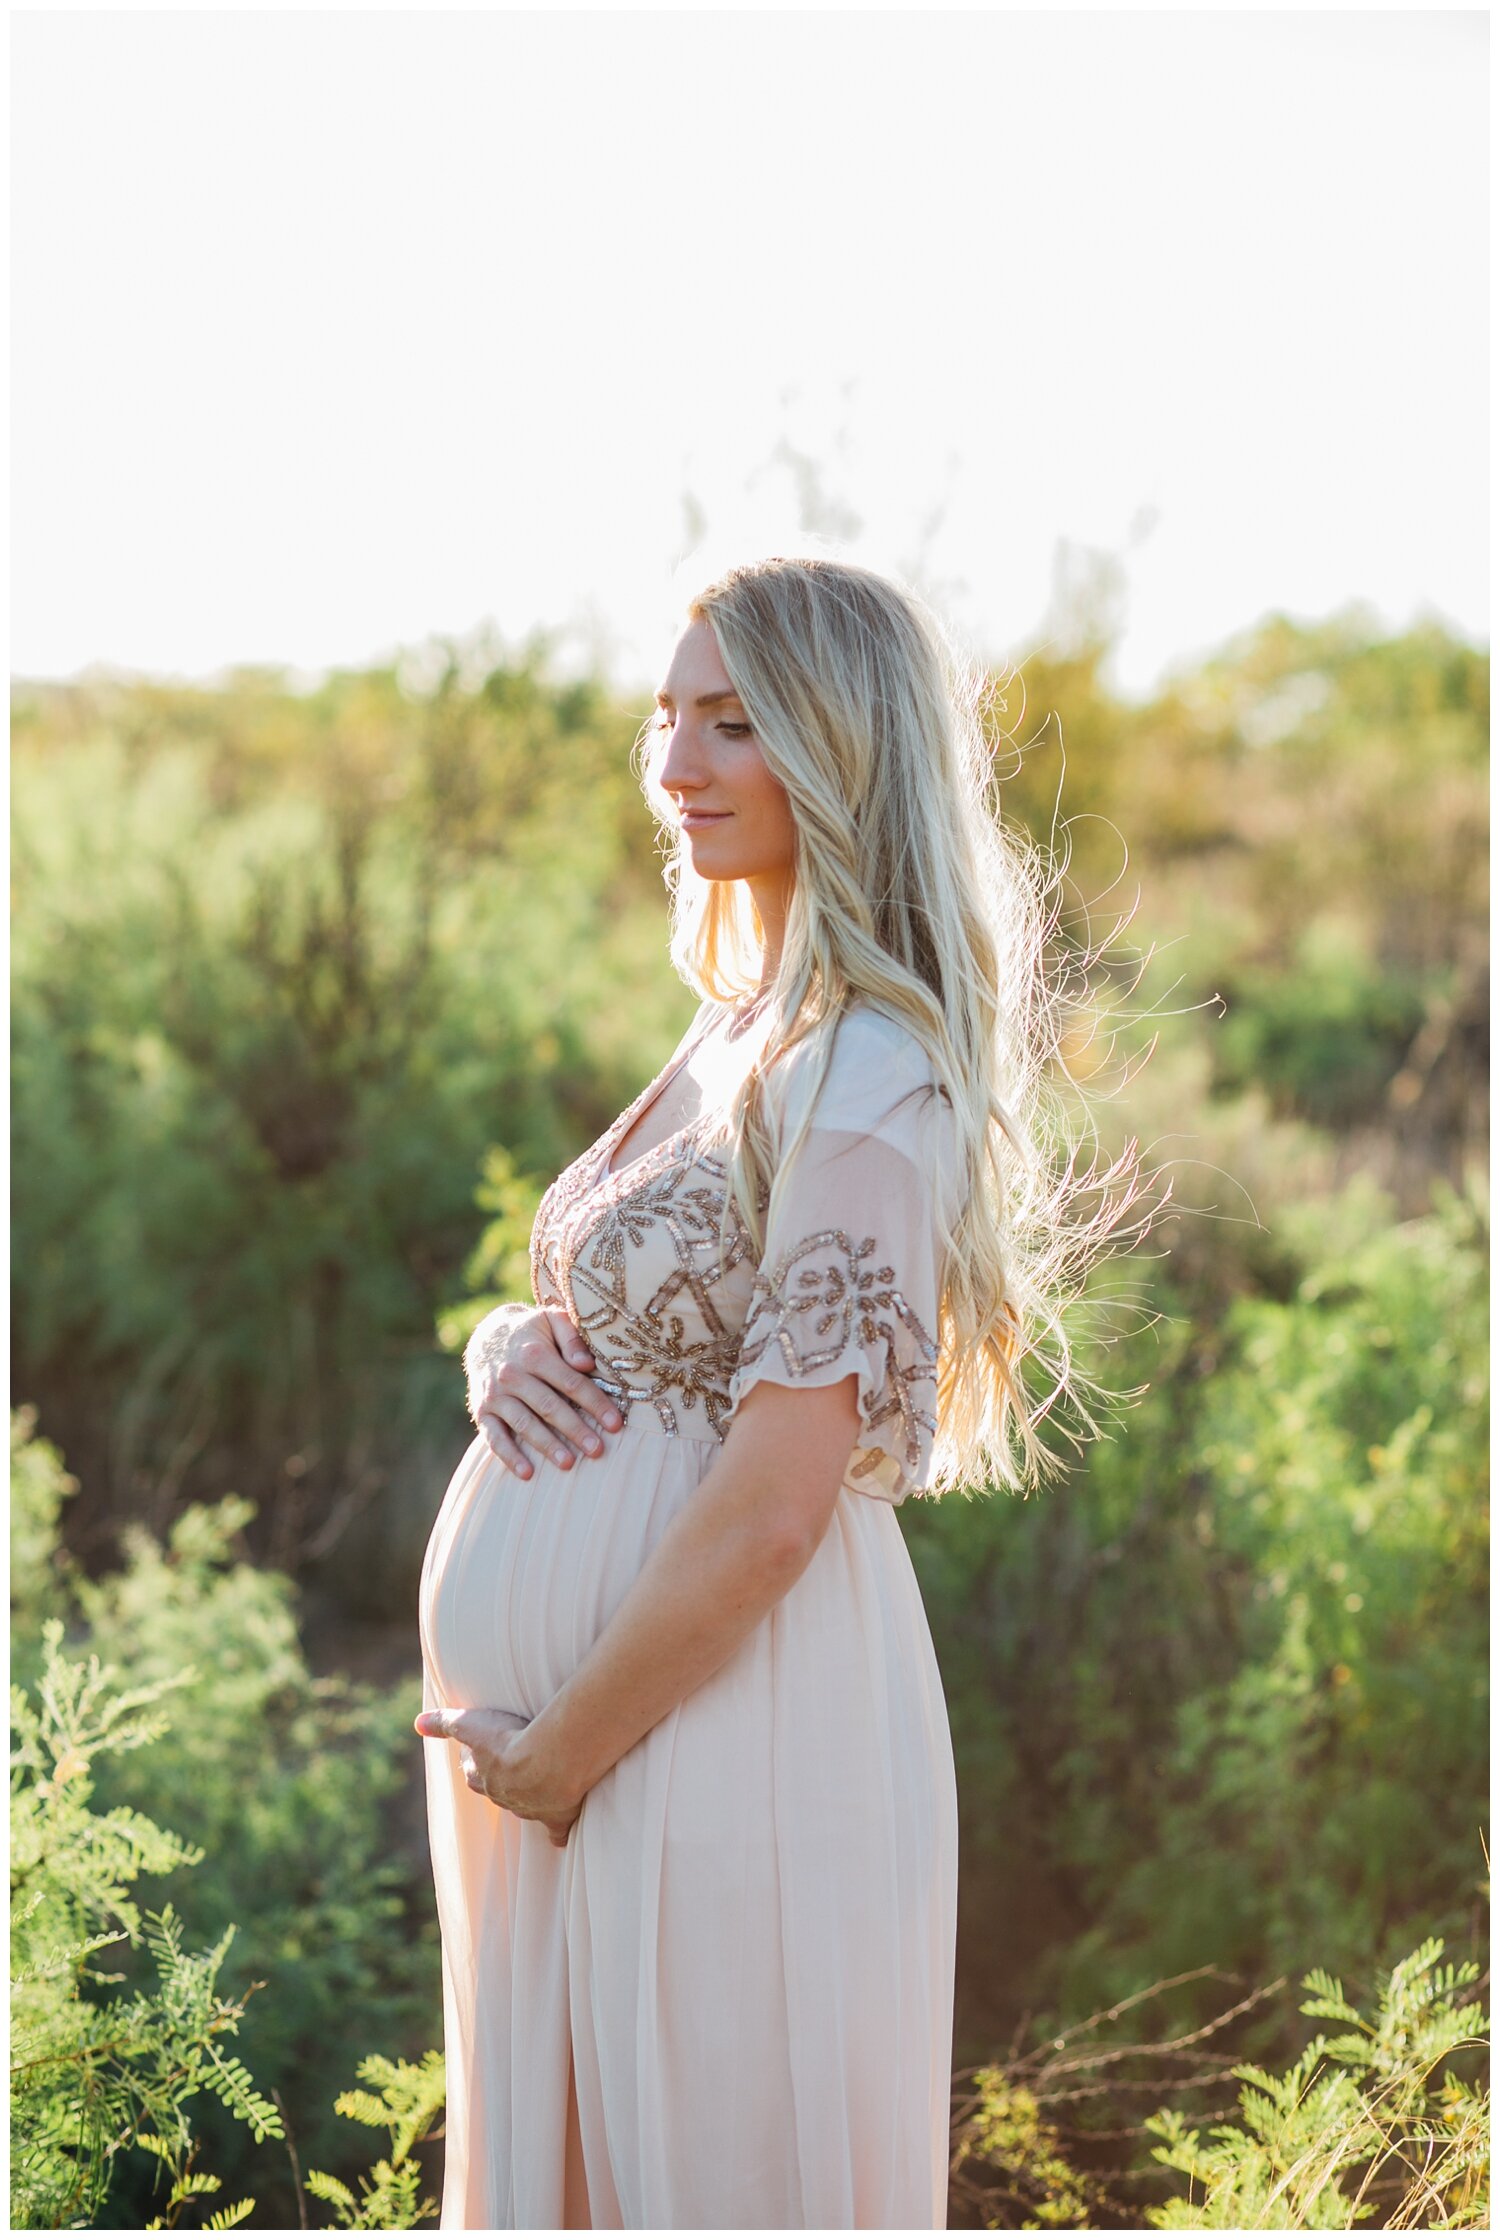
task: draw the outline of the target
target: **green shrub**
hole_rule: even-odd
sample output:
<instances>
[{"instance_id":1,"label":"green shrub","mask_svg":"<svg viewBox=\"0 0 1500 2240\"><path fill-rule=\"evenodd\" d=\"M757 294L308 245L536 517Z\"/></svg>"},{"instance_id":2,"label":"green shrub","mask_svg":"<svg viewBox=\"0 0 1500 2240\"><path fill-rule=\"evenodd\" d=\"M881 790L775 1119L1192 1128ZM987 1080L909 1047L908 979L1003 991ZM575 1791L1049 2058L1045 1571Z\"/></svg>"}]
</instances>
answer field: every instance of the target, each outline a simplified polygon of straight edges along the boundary
<instances>
[{"instance_id":1,"label":"green shrub","mask_svg":"<svg viewBox=\"0 0 1500 2240\"><path fill-rule=\"evenodd\" d=\"M223 2037L237 2032L246 2004L222 1997L215 1981L236 1930L232 1924L205 1953L189 1954L173 1904L144 1913L129 1893L136 1878L199 1863L203 1854L128 1804L94 1809L92 1772L97 1761L139 1750L168 1731L166 1719L141 1713L194 1675L182 1672L119 1691L113 1666L70 1658L62 1648L63 1621L50 1615L42 1627L42 1663L35 1694L11 1688L11 2222L18 2227L51 2228L99 2222L127 2151L145 2151L171 2184L163 2212L146 2229L175 2224L181 2207L219 2190L221 2179L193 2166L201 2148L192 2105L210 2094L258 2140L284 2135L277 2109L256 2092L246 2065L222 2047ZM124 1973L100 1970L89 1956L122 1942L147 1948L156 1981L101 1997L94 1988L124 1983ZM254 2203L244 2199L210 2224L238 2223Z\"/></svg>"},{"instance_id":2,"label":"green shrub","mask_svg":"<svg viewBox=\"0 0 1500 2240\"><path fill-rule=\"evenodd\" d=\"M430 2050L417 2065L370 2056L359 2065L359 2076L381 2088L380 2095L352 2090L339 2094L337 2112L373 2128L387 2128L391 2135L391 2154L378 2160L356 2196L347 2185L323 2171L309 2171L306 2190L335 2206L334 2224L342 2228L379 2231L410 2228L437 2211L438 2203L420 2194L421 2170L411 2158L413 2147L427 2135L445 2103L445 2066L442 2054Z\"/></svg>"},{"instance_id":3,"label":"green shrub","mask_svg":"<svg viewBox=\"0 0 1500 2240\"><path fill-rule=\"evenodd\" d=\"M232 1556L249 1505L237 1497L183 1512L164 1547L140 1527L127 1532L124 1566L91 1581L59 1556L55 1521L69 1482L57 1455L24 1414L14 1423L13 1669L39 1681L47 1655L30 1596L63 1603L81 1644L139 1690L191 1681L175 1721L138 1757L100 1760L92 1775L100 1809L177 1825L199 1864L189 1886L170 1894L190 1940L212 1941L227 1919L238 1923L236 1957L274 1996L257 2001L242 2025L245 2056L255 2074L274 2078L302 2158L336 2166L348 2149L333 2106L351 2043L416 2049L434 2042L440 2023L440 1959L428 1864L419 1831L406 1850L392 1840L394 1803L416 1762L410 1723L421 1702L418 1676L383 1690L310 1674L301 1650L291 1584ZM288 2156L248 2149L220 2109L208 2107L198 2121L206 2153L239 2187L292 2216ZM148 1879L159 1870L149 1858L137 1870Z\"/></svg>"},{"instance_id":4,"label":"green shrub","mask_svg":"<svg viewBox=\"0 0 1500 2240\"><path fill-rule=\"evenodd\" d=\"M257 1553L272 1568L333 1579L346 1604L384 1615L405 1607L431 1512L419 1493L456 1461L455 1368L433 1337L474 1240L474 1190L492 1146L503 1145L527 1172L566 1162L637 1088L645 1052L669 1047L690 1004L662 955L660 868L639 843L645 814L629 764L630 716L591 689L549 684L525 666L417 704L386 675L341 680L311 701L246 678L239 692L109 694L55 753L45 720L26 724L14 774L13 1161L27 1181L15 1202L16 1382L64 1432L94 1517L142 1517L163 1533L177 1503L241 1483L263 1487Z\"/></svg>"},{"instance_id":5,"label":"green shrub","mask_svg":"<svg viewBox=\"0 0 1500 2240\"><path fill-rule=\"evenodd\" d=\"M1236 2003L1203 2028L1153 2043L1132 2043L1117 2030L1131 2007L1170 1988L1160 1983L1002 2061L960 2072L956 2082L949 2213L992 2230L1199 2228L1240 2230L1343 2229L1375 2217L1382 2227L1479 2228L1488 2218L1488 2090L1464 2077L1487 2053L1484 2010L1475 2002L1456 2005L1451 1994L1478 1974L1474 1963L1437 1968L1443 1940L1432 1937L1390 1970L1374 2024L1365 2023L1338 1981L1319 1969L1305 1976L1303 2014L1333 2017L1350 2027L1332 2040L1320 2035L1279 2076L1245 2060L1226 2068L1210 2037L1282 1988L1285 1978ZM1164 2083L1179 2100L1230 2077L1240 2080L1239 2123L1215 2123L1208 2146L1178 2106L1159 2104ZM1189 2191L1161 2202L1151 2181L1167 2169L1187 2175ZM1141 2122L1118 2120L1145 2091L1159 2101ZM1149 2146L1150 2163L1121 2163L1126 2139ZM1102 2043L1079 2043L1098 2030Z\"/></svg>"},{"instance_id":6,"label":"green shrub","mask_svg":"<svg viewBox=\"0 0 1500 2240\"><path fill-rule=\"evenodd\" d=\"M902 1517L941 1659L958 1763L966 1899L959 1966L967 1997L967 2060L1009 2022L1020 1982L1033 2013L1066 2018L1206 1963L1258 1981L1285 1967L1387 1965L1422 1934L1480 1935L1474 1831L1485 1820L1487 1777L1487 1238L1475 1206L1440 1187L1432 1214L1396 1225L1380 1196L1358 1181L1333 1198L1274 1218L1281 1269L1210 1317L1159 1278L1153 1300L1182 1310L1149 1339L1123 1347L1110 1375L1153 1383L1124 1436L1097 1446L1065 1496L910 1505ZM1196 1994L1182 1989L1176 2020L1191 2025Z\"/></svg>"},{"instance_id":7,"label":"green shrub","mask_svg":"<svg viewBox=\"0 0 1500 2240\"><path fill-rule=\"evenodd\" d=\"M1299 2011L1344 2022L1350 2029L1331 2040L1320 2033L1283 2077L1273 2077L1254 2064L1237 2064L1245 2124L1215 2126L1210 2147L1170 2109L1146 2118L1146 2128L1168 2142L1152 2154L1203 2188L1202 2195L1173 2200L1150 2213L1156 2227L1247 2230L1344 2229L1377 2215L1386 2228L1488 2229L1489 2095L1483 2084L1470 2085L1444 2065L1459 2049L1486 2049L1484 2008L1476 2001L1455 2007L1451 1994L1480 1972L1473 1962L1437 1967L1444 1940L1432 1937L1390 1971L1373 2024L1345 1999L1342 1983L1316 1969L1303 1979L1314 1995ZM1362 2173L1352 2195L1340 2182Z\"/></svg>"}]
</instances>

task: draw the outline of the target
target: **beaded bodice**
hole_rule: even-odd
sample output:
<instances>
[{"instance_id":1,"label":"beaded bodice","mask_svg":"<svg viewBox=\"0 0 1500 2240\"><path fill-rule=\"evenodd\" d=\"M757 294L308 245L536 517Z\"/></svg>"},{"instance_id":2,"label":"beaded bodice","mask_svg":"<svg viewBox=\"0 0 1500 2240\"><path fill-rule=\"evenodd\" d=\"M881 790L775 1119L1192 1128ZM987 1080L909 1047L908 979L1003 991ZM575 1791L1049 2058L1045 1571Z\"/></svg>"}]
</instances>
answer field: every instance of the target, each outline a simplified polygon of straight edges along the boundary
<instances>
[{"instance_id":1,"label":"beaded bodice","mask_svg":"<svg viewBox=\"0 0 1500 2240\"><path fill-rule=\"evenodd\" d=\"M595 1355L597 1381L625 1415L646 1407L665 1433L724 1436L739 1400L754 1381L827 1384L858 1371L862 1428L848 1483L895 1502L922 1482L935 1432L938 1270L934 1192L946 1185L932 1129L944 1107L935 1102L924 1054L909 1033L882 1015L860 1012L840 1021L832 1067L758 1261L734 1207L724 1228L729 1147L722 1113L691 1122L613 1174L607 1171L613 1152L659 1087L660 1075L545 1192L533 1226L530 1256L534 1299L567 1310ZM801 1051L792 1054L782 1095L789 1108L797 1095ZM683 1047L688 1050L716 1007L706 1005Z\"/></svg>"}]
</instances>

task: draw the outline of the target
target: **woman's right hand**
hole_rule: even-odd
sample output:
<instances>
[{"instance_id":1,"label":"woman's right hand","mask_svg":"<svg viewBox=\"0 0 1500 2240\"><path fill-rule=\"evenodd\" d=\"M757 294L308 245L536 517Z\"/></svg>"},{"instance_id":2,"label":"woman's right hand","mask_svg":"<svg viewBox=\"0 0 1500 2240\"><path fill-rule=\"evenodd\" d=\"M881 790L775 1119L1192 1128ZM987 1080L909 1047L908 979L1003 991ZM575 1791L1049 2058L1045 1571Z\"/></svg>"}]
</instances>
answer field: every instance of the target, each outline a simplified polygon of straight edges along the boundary
<instances>
[{"instance_id":1,"label":"woman's right hand","mask_svg":"<svg viewBox=\"0 0 1500 2240\"><path fill-rule=\"evenodd\" d=\"M510 1303L494 1310L477 1326L464 1351L470 1416L496 1456L524 1478L533 1473L522 1443L566 1468L572 1468L576 1451L589 1456L604 1453L604 1432L621 1428L624 1420L614 1402L593 1382L594 1359L565 1310Z\"/></svg>"}]
</instances>

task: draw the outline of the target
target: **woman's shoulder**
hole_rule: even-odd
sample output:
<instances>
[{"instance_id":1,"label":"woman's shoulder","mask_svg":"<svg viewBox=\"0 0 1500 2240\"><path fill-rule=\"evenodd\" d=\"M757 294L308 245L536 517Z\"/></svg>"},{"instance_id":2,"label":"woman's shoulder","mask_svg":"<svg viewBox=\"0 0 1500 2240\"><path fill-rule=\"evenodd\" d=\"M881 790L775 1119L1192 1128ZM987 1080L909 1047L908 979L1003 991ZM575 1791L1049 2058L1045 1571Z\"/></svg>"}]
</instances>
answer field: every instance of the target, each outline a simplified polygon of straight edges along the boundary
<instances>
[{"instance_id":1,"label":"woman's shoulder","mask_svg":"<svg viewBox=\"0 0 1500 2240\"><path fill-rule=\"evenodd\" d=\"M896 1067L905 1075L931 1082L935 1079L930 1053L920 1034L910 1023L862 998L845 1009L837 1025L838 1045L848 1063L864 1062Z\"/></svg>"},{"instance_id":2,"label":"woman's shoulder","mask_svg":"<svg viewBox=\"0 0 1500 2240\"><path fill-rule=\"evenodd\" d=\"M870 1131L897 1108L938 1090L931 1057L920 1035L909 1024L862 998L846 1006L831 1027L832 1045L826 1073L819 1085L821 1033L806 1037L787 1054L785 1089L791 1119L815 1092L814 1126Z\"/></svg>"}]
</instances>

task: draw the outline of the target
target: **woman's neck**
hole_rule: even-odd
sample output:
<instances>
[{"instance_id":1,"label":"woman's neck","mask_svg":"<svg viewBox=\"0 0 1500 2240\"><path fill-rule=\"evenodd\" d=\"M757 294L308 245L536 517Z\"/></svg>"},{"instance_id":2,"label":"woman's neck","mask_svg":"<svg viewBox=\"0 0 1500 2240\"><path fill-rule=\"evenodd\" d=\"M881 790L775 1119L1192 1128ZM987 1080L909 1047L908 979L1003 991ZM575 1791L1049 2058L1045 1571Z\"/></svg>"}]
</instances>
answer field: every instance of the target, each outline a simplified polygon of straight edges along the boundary
<instances>
[{"instance_id":1,"label":"woman's neck","mask_svg":"<svg viewBox=\"0 0 1500 2240\"><path fill-rule=\"evenodd\" d=\"M793 884L790 872L778 872L748 879L762 942L761 979L756 1000L766 995L776 978L783 946Z\"/></svg>"}]
</instances>

